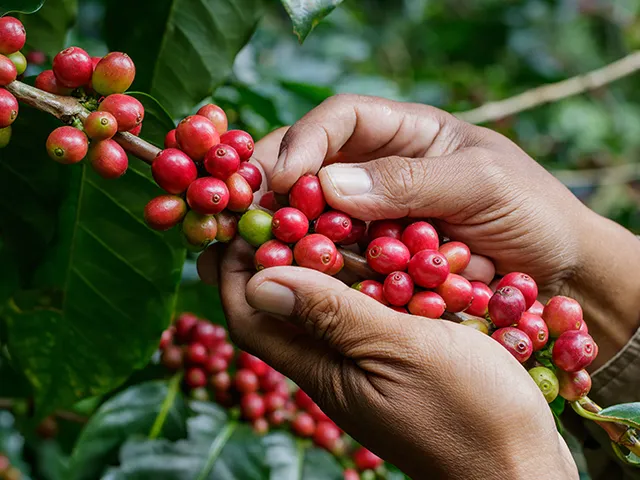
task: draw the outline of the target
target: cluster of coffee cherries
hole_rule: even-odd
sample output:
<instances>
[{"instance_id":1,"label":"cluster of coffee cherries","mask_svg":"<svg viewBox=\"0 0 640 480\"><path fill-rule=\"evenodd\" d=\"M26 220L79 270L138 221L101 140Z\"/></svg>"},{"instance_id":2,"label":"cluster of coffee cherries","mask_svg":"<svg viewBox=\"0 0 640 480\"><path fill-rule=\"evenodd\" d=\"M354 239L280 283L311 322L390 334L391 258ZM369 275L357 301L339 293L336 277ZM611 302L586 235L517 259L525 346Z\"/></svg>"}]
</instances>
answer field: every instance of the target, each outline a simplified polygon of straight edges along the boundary
<instances>
[{"instance_id":1,"label":"cluster of coffee cherries","mask_svg":"<svg viewBox=\"0 0 640 480\"><path fill-rule=\"evenodd\" d=\"M21 472L15 467L11 465L9 458L4 454L0 451L0 480L21 480L22 476Z\"/></svg>"},{"instance_id":2,"label":"cluster of coffee cherries","mask_svg":"<svg viewBox=\"0 0 640 480\"><path fill-rule=\"evenodd\" d=\"M161 364L171 371L184 371L183 388L195 398L202 400L214 399L217 403L227 408L237 410L243 420L250 422L257 434L265 434L271 429L288 429L299 437L311 439L313 443L338 457L345 467L345 479L350 480L361 478L359 472L378 470L385 462L365 448L357 445L330 419L306 393L297 387L283 375L256 357L242 351L236 351L227 338L227 331L221 326L215 325L186 311L178 316L172 326L163 333L160 343Z\"/></svg>"}]
</instances>

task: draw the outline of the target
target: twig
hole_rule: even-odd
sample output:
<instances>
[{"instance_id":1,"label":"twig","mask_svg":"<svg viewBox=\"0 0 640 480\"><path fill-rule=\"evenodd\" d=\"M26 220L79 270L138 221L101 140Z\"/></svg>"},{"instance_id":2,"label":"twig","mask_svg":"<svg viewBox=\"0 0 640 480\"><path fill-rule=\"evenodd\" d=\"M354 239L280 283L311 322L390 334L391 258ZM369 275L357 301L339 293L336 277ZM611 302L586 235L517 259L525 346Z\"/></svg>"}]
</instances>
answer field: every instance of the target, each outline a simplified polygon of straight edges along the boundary
<instances>
[{"instance_id":1,"label":"twig","mask_svg":"<svg viewBox=\"0 0 640 480\"><path fill-rule=\"evenodd\" d=\"M576 76L563 81L538 87L524 92L520 94L503 100L487 103L477 108L464 112L454 113L457 117L468 122L478 124L498 120L506 117L541 105L600 88L606 85L640 70L640 51L636 51L608 65L585 74Z\"/></svg>"}]
</instances>

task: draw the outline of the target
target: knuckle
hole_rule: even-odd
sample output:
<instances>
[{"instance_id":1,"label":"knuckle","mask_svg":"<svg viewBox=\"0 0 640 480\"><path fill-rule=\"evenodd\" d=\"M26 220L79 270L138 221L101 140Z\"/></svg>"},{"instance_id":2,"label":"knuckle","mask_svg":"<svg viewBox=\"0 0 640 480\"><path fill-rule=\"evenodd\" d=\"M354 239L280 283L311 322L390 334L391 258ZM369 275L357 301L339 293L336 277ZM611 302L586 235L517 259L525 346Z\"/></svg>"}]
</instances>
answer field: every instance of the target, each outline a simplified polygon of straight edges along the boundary
<instances>
[{"instance_id":1,"label":"knuckle","mask_svg":"<svg viewBox=\"0 0 640 480\"><path fill-rule=\"evenodd\" d=\"M376 163L376 180L378 184L382 186L381 194L387 202L397 208L399 207L405 210L409 211L417 192L415 190L423 184L423 176L419 164L401 157L394 156L385 159Z\"/></svg>"},{"instance_id":2,"label":"knuckle","mask_svg":"<svg viewBox=\"0 0 640 480\"><path fill-rule=\"evenodd\" d=\"M344 306L344 301L333 292L329 292L325 290L321 290L316 292L304 300L298 312L298 316L302 322L304 328L311 333L314 338L325 341L331 339L337 342L342 335L343 329L342 315L345 311Z\"/></svg>"}]
</instances>

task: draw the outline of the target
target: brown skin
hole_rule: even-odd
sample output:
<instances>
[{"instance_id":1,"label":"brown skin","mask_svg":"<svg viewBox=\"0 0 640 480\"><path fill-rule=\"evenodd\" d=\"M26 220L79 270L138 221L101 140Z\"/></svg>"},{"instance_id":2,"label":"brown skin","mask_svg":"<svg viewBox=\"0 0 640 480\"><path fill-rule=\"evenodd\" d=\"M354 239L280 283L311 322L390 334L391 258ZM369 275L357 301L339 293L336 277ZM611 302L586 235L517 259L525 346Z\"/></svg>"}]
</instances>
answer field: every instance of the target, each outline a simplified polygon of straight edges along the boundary
<instances>
[{"instance_id":1,"label":"brown skin","mask_svg":"<svg viewBox=\"0 0 640 480\"><path fill-rule=\"evenodd\" d=\"M298 382L338 424L362 443L415 478L515 479L578 478L568 448L557 434L547 403L527 373L505 350L487 336L464 326L396 313L329 276L296 267L277 267L254 274L252 249L239 240L226 247L209 248L198 260L202 279L214 284L220 275L221 293L233 341ZM410 216L435 218L444 234L468 244L473 252L492 259L499 275L518 270L532 274L545 297L561 293L575 297L583 304L588 325L600 347L600 364L613 356L628 340L640 323L640 277L623 273L640 271L640 243L627 231L587 209L567 189L509 140L490 130L466 124L435 108L368 97L339 96L329 99L286 131L278 130L257 144L254 159L262 168L271 189L284 194L302 173L318 173L329 205L365 220ZM337 181L349 179L350 194L338 191ZM493 272L476 257L481 275L490 278Z\"/></svg>"}]
</instances>

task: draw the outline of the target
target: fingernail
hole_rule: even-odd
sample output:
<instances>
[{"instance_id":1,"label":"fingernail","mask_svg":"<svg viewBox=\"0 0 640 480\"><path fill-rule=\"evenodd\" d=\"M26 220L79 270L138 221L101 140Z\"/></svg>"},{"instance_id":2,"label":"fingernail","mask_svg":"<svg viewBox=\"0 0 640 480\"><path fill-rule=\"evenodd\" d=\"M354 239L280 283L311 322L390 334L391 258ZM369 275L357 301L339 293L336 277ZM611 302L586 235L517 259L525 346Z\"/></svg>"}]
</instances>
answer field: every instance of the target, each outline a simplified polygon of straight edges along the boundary
<instances>
[{"instance_id":1,"label":"fingernail","mask_svg":"<svg viewBox=\"0 0 640 480\"><path fill-rule=\"evenodd\" d=\"M325 166L325 172L335 191L341 196L349 196L367 194L372 188L372 180L367 170L357 167L339 165Z\"/></svg>"},{"instance_id":2,"label":"fingernail","mask_svg":"<svg viewBox=\"0 0 640 480\"><path fill-rule=\"evenodd\" d=\"M278 315L289 316L293 311L295 303L295 296L292 290L280 284L270 281L265 281L256 288L252 303L253 307L259 310Z\"/></svg>"}]
</instances>

